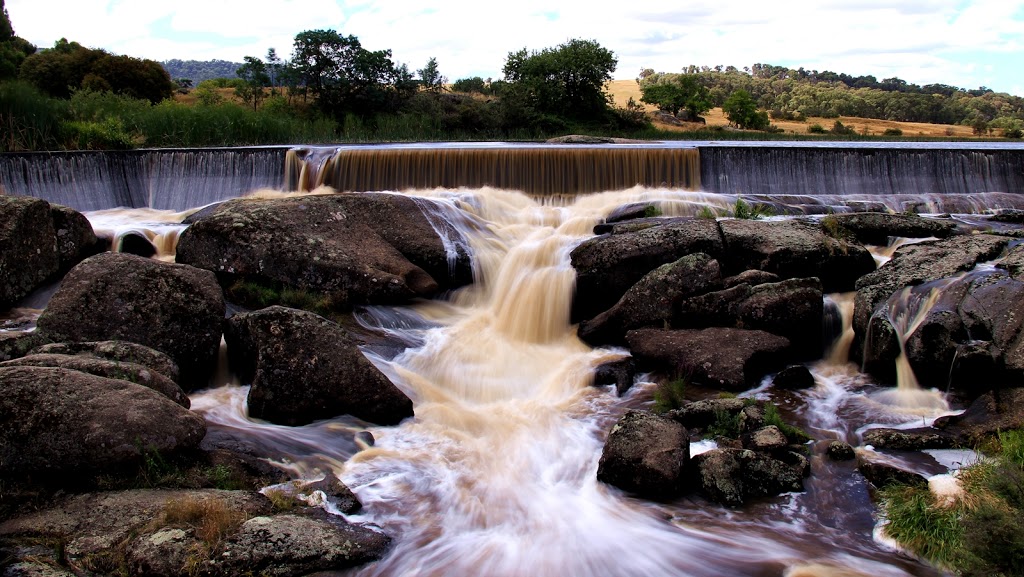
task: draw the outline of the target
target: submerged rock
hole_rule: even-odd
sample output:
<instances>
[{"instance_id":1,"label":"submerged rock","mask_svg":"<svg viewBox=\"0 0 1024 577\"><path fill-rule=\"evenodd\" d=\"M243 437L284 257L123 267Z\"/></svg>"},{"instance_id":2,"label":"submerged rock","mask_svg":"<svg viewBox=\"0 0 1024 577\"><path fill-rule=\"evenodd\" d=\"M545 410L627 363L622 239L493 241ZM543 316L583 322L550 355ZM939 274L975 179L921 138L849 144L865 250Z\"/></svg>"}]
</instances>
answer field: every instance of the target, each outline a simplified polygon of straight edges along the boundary
<instances>
[{"instance_id":1,"label":"submerged rock","mask_svg":"<svg viewBox=\"0 0 1024 577\"><path fill-rule=\"evenodd\" d=\"M594 378L594 386L605 386L614 385L619 396L623 395L632 386L636 371L635 362L632 357L627 357L620 360L602 364L596 368Z\"/></svg>"},{"instance_id":2,"label":"submerged rock","mask_svg":"<svg viewBox=\"0 0 1024 577\"><path fill-rule=\"evenodd\" d=\"M220 344L225 307L222 290L211 272L189 266L172 264L121 253L105 253L87 259L70 271L36 323L39 330L51 341L94 341L119 340L137 343L167 353L182 370L181 386L187 391L204 386L215 365Z\"/></svg>"},{"instance_id":3,"label":"submerged rock","mask_svg":"<svg viewBox=\"0 0 1024 577\"><path fill-rule=\"evenodd\" d=\"M649 498L666 499L679 495L684 487L684 476L689 458L689 443L686 429L676 421L641 411L628 411L614 426L603 449L597 475L598 480Z\"/></svg>"},{"instance_id":4,"label":"submerged rock","mask_svg":"<svg viewBox=\"0 0 1024 577\"><path fill-rule=\"evenodd\" d=\"M785 368L777 373L772 382L772 386L779 389L788 390L801 390L815 387L816 383L813 376L807 367L803 365L792 365Z\"/></svg>"},{"instance_id":5,"label":"submerged rock","mask_svg":"<svg viewBox=\"0 0 1024 577\"><path fill-rule=\"evenodd\" d=\"M919 474L899 468L891 464L859 458L857 468L861 473L871 484L880 489L894 484L927 487L928 482L926 478Z\"/></svg>"},{"instance_id":6,"label":"submerged rock","mask_svg":"<svg viewBox=\"0 0 1024 577\"><path fill-rule=\"evenodd\" d=\"M234 315L228 322L225 336L232 366L243 381L252 385L247 398L250 416L285 425L301 425L317 420L348 414L379 424L391 425L413 415L412 401L403 393L360 352L354 339L338 324L310 312L278 306L273 306L259 311Z\"/></svg>"}]
</instances>

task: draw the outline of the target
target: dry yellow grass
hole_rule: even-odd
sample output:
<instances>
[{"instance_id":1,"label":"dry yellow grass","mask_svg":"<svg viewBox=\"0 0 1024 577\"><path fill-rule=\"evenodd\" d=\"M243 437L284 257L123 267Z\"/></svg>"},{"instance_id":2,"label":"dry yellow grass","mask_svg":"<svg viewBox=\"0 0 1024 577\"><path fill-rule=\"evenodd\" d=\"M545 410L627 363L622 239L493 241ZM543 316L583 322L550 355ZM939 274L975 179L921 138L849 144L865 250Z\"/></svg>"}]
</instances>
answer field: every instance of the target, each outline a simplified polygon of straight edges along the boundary
<instances>
[{"instance_id":1,"label":"dry yellow grass","mask_svg":"<svg viewBox=\"0 0 1024 577\"><path fill-rule=\"evenodd\" d=\"M901 129L904 136L911 137L917 136L936 137L970 138L975 136L971 127L961 126L881 120L842 116L838 120L846 126L852 128L859 134L881 135L888 129ZM641 92L635 80L617 80L609 83L608 88L616 105L624 108L630 97L640 104ZM811 117L804 122L776 120L771 122L788 133L807 134L807 128L814 124L819 124L828 131L837 119ZM704 115L708 127L729 125L728 121L720 108L715 108ZM677 126L656 122L657 128L672 131L691 131L705 127L695 123L687 123L682 126ZM653 105L643 105L649 111L657 110Z\"/></svg>"}]
</instances>

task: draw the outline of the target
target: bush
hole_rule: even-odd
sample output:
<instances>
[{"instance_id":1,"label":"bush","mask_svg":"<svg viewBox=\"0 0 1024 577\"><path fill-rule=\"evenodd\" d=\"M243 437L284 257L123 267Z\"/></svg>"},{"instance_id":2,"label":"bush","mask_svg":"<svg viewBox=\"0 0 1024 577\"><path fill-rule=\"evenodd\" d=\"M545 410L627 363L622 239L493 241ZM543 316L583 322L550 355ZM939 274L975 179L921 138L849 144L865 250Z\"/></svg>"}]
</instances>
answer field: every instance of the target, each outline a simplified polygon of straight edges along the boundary
<instances>
[{"instance_id":1,"label":"bush","mask_svg":"<svg viewBox=\"0 0 1024 577\"><path fill-rule=\"evenodd\" d=\"M677 409L683 406L686 402L685 395L686 380L681 378L659 383L654 393L654 404L651 410L657 414L661 414L673 409Z\"/></svg>"},{"instance_id":2,"label":"bush","mask_svg":"<svg viewBox=\"0 0 1024 577\"><path fill-rule=\"evenodd\" d=\"M896 137L903 136L903 131L898 128L888 128L883 132L883 136Z\"/></svg>"},{"instance_id":3,"label":"bush","mask_svg":"<svg viewBox=\"0 0 1024 577\"><path fill-rule=\"evenodd\" d=\"M1004 137L1007 138L1019 139L1024 137L1024 130L1017 128L1011 128L1004 130Z\"/></svg>"},{"instance_id":4,"label":"bush","mask_svg":"<svg viewBox=\"0 0 1024 577\"><path fill-rule=\"evenodd\" d=\"M808 133L817 134L824 134L826 131L822 125L817 123L815 124L809 125L807 129Z\"/></svg>"},{"instance_id":5,"label":"bush","mask_svg":"<svg viewBox=\"0 0 1024 577\"><path fill-rule=\"evenodd\" d=\"M840 120L836 120L830 132L836 135L851 135L856 134L854 127L846 127Z\"/></svg>"}]
</instances>

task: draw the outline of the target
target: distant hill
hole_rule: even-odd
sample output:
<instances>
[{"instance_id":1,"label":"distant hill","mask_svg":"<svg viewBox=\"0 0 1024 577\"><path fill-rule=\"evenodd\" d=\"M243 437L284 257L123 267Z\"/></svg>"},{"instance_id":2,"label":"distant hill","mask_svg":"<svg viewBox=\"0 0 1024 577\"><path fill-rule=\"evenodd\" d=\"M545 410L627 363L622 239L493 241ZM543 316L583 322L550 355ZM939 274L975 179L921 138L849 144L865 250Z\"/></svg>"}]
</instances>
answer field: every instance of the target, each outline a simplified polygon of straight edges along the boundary
<instances>
[{"instance_id":1,"label":"distant hill","mask_svg":"<svg viewBox=\"0 0 1024 577\"><path fill-rule=\"evenodd\" d=\"M194 85L204 80L216 78L236 78L235 71L243 64L220 60L214 60L204 61L172 59L161 63L172 79L187 78L192 80Z\"/></svg>"}]
</instances>

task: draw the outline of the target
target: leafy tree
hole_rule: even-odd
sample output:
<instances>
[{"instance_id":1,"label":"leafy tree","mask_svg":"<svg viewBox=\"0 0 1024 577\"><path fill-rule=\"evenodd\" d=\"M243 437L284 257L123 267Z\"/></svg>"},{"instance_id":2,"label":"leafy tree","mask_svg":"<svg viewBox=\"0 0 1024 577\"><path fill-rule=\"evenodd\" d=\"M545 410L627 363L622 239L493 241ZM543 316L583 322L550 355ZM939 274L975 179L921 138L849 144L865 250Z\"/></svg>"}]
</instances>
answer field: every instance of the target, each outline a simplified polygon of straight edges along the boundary
<instances>
[{"instance_id":1,"label":"leafy tree","mask_svg":"<svg viewBox=\"0 0 1024 577\"><path fill-rule=\"evenodd\" d=\"M686 109L688 119L695 120L711 108L711 97L707 88L700 84L696 75L686 74L662 79L665 81L652 83L641 82L642 102L657 105L659 109L674 115L678 115L680 109Z\"/></svg>"},{"instance_id":2,"label":"leafy tree","mask_svg":"<svg viewBox=\"0 0 1024 577\"><path fill-rule=\"evenodd\" d=\"M453 92L469 93L477 92L481 94L485 93L487 87L483 78L477 76L455 80L451 88Z\"/></svg>"},{"instance_id":3,"label":"leafy tree","mask_svg":"<svg viewBox=\"0 0 1024 577\"><path fill-rule=\"evenodd\" d=\"M391 50L366 51L355 36L343 36L332 30L303 31L295 37L292 59L292 65L304 89L310 93L324 112L340 118L348 113L367 114L396 111L400 103L414 94L416 85L406 66L396 66L391 60Z\"/></svg>"},{"instance_id":4,"label":"leafy tree","mask_svg":"<svg viewBox=\"0 0 1024 577\"><path fill-rule=\"evenodd\" d=\"M744 129L764 130L770 125L767 112L757 110L757 104L748 92L742 89L733 92L725 102L722 108L730 122Z\"/></svg>"},{"instance_id":5,"label":"leafy tree","mask_svg":"<svg viewBox=\"0 0 1024 577\"><path fill-rule=\"evenodd\" d=\"M264 96L264 88L270 84L270 78L267 72L267 67L263 61L258 58L250 56L245 56L243 65L236 70L236 74L245 84L235 89L235 94L256 111Z\"/></svg>"},{"instance_id":6,"label":"leafy tree","mask_svg":"<svg viewBox=\"0 0 1024 577\"><path fill-rule=\"evenodd\" d=\"M52 49L39 52L25 59L19 73L20 78L32 84L52 96L60 98L68 98L74 90L82 88L93 90L106 90L135 98L141 98L156 103L172 95L173 87L169 74L158 62L121 55L112 55L103 50L86 48L75 42L70 42L63 38L56 42Z\"/></svg>"},{"instance_id":7,"label":"leafy tree","mask_svg":"<svg viewBox=\"0 0 1024 577\"><path fill-rule=\"evenodd\" d=\"M503 98L511 98L515 104L529 111L582 121L602 120L609 111L609 98L604 89L606 83L610 81L617 64L614 53L604 48L594 40L573 39L564 44L537 52L528 53L526 48L509 54L503 69L505 79L509 84L503 91Z\"/></svg>"},{"instance_id":8,"label":"leafy tree","mask_svg":"<svg viewBox=\"0 0 1024 577\"><path fill-rule=\"evenodd\" d=\"M440 74L437 63L436 58L431 57L423 69L416 70L421 80L421 84L425 90L432 92L439 92L443 90L443 86L447 82L447 78Z\"/></svg>"}]
</instances>

